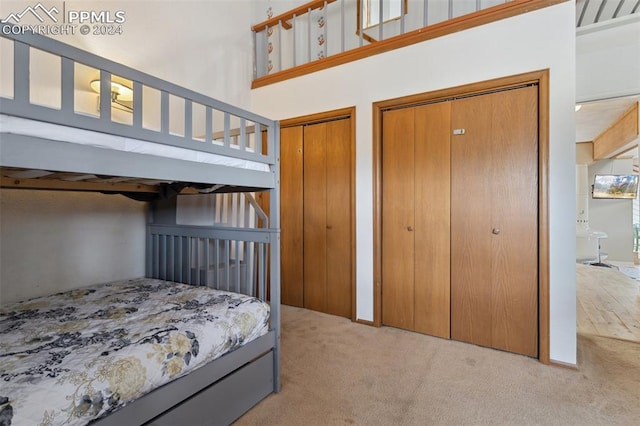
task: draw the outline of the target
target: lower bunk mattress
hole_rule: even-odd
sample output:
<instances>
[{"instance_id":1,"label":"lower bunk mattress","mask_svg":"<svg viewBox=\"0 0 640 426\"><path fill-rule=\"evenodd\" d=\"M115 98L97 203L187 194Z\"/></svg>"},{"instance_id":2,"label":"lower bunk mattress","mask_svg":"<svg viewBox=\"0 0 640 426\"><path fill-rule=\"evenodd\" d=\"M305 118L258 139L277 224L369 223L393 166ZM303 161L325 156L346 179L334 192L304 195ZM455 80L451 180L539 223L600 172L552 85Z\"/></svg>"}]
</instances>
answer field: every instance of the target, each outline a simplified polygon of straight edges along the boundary
<instances>
[{"instance_id":1,"label":"lower bunk mattress","mask_svg":"<svg viewBox=\"0 0 640 426\"><path fill-rule=\"evenodd\" d=\"M0 307L0 424L25 425L86 424L92 420L103 417L156 388L182 376L268 332L269 305L250 296L158 280L144 278L97 285Z\"/></svg>"}]
</instances>

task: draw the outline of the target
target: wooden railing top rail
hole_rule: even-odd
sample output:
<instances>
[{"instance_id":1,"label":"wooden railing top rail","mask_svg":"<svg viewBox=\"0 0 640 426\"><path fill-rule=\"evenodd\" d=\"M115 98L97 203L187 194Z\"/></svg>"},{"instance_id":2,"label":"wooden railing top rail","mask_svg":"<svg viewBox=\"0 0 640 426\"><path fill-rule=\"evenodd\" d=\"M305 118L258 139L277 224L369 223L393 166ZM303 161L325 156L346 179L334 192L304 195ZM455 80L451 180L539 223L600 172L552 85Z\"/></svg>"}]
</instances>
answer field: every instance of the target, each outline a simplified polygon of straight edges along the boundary
<instances>
[{"instance_id":1,"label":"wooden railing top rail","mask_svg":"<svg viewBox=\"0 0 640 426\"><path fill-rule=\"evenodd\" d=\"M257 88L350 62L362 59L371 56L468 29L551 6L568 1L569 0L515 0L494 6L421 28L396 36L370 44L349 50L317 60L286 69L254 79L252 83L252 90ZM277 22L284 14L265 22ZM323 2L310 2L314 3L325 3Z\"/></svg>"},{"instance_id":2,"label":"wooden railing top rail","mask_svg":"<svg viewBox=\"0 0 640 426\"><path fill-rule=\"evenodd\" d=\"M257 32L262 31L269 27L275 26L282 22L283 27L290 28L288 21L293 19L294 15L299 16L309 12L307 11L318 9L322 7L326 4L331 4L337 0L313 0L296 8L262 22L257 24L252 27L252 31Z\"/></svg>"}]
</instances>

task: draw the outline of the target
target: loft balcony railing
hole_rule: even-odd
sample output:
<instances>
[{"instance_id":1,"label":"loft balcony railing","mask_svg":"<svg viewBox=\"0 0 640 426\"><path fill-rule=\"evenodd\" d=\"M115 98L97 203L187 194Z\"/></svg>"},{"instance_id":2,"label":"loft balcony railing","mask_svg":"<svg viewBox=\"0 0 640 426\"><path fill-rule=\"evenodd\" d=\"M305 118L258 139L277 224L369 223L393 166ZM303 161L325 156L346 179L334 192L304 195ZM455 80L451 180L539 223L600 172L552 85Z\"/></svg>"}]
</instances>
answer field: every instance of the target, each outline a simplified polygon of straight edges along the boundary
<instances>
[{"instance_id":1,"label":"loft balcony railing","mask_svg":"<svg viewBox=\"0 0 640 426\"><path fill-rule=\"evenodd\" d=\"M268 19L252 27L254 42L254 88L270 83L274 76L284 76L293 70L304 73L311 72L320 64L330 65L337 58L342 58L342 63L359 58L346 58L355 51L365 51L368 55L395 48L389 42L395 39L414 36L426 28L438 28L459 23L467 16L482 14L489 17L493 13L525 6L527 10L567 0L313 0L296 8Z\"/></svg>"},{"instance_id":2,"label":"loft balcony railing","mask_svg":"<svg viewBox=\"0 0 640 426\"><path fill-rule=\"evenodd\" d=\"M569 0L314 0L276 16L268 16L267 20L253 26L254 49L254 73L253 88L298 76L412 44L560 3ZM576 27L638 12L640 0L576 0Z\"/></svg>"}]
</instances>

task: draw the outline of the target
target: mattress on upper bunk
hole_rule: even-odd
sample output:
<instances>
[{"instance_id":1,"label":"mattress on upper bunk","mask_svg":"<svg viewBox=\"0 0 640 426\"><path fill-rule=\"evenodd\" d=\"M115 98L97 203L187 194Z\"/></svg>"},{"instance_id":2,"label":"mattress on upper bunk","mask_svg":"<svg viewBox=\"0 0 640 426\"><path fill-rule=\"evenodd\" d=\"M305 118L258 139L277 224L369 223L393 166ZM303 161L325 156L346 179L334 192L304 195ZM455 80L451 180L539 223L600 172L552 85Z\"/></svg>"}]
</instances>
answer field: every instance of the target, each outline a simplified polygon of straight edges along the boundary
<instances>
[{"instance_id":1,"label":"mattress on upper bunk","mask_svg":"<svg viewBox=\"0 0 640 426\"><path fill-rule=\"evenodd\" d=\"M163 384L184 375L266 333L268 329L269 305L255 298L239 294L159 280L143 278L98 285L16 303L0 308L0 423L18 425L53 424L83 424L112 412Z\"/></svg>"},{"instance_id":2,"label":"mattress on upper bunk","mask_svg":"<svg viewBox=\"0 0 640 426\"><path fill-rule=\"evenodd\" d=\"M157 156L202 163L220 165L244 169L268 172L270 168L267 164L248 160L172 146L87 130L2 114L0 114L0 132L41 138L102 148Z\"/></svg>"}]
</instances>

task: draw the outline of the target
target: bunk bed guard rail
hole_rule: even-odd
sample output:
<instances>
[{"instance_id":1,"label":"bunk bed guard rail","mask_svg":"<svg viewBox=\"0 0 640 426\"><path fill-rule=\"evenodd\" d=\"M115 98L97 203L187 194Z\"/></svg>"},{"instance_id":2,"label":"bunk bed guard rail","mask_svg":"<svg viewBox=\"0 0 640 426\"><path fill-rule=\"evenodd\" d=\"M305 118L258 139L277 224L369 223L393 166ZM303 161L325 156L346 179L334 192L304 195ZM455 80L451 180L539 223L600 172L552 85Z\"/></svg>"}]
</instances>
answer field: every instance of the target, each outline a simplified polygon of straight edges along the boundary
<instances>
[{"instance_id":1,"label":"bunk bed guard rail","mask_svg":"<svg viewBox=\"0 0 640 426\"><path fill-rule=\"evenodd\" d=\"M187 283L192 285L203 286L245 294L267 300L268 250L272 232L270 229L213 227L205 228L198 226L150 224L148 228L147 240L147 276L159 279Z\"/></svg>"},{"instance_id":2,"label":"bunk bed guard rail","mask_svg":"<svg viewBox=\"0 0 640 426\"><path fill-rule=\"evenodd\" d=\"M272 120L155 77L148 74L44 36L26 31L21 27L7 23L0 23L3 67L11 76L4 75L0 113L177 147L238 158L271 165L276 164L276 123ZM47 69L47 74L60 76L58 88L47 87L48 96L56 101L52 104L42 104L31 99L40 88L37 81L33 81L32 58L45 52L47 64L60 64ZM97 114L77 110L78 91L91 92L90 81L78 81L77 76L89 74L99 81L99 93L110 93L112 96L100 96ZM127 123L114 120L112 109L114 95L112 81L128 87L132 94L131 102L121 102L131 112ZM160 105L151 105L152 99Z\"/></svg>"}]
</instances>

